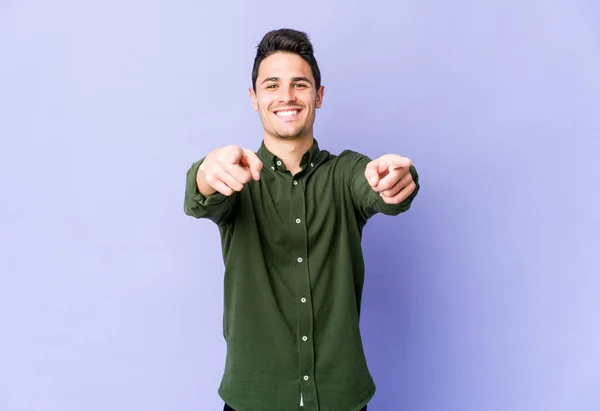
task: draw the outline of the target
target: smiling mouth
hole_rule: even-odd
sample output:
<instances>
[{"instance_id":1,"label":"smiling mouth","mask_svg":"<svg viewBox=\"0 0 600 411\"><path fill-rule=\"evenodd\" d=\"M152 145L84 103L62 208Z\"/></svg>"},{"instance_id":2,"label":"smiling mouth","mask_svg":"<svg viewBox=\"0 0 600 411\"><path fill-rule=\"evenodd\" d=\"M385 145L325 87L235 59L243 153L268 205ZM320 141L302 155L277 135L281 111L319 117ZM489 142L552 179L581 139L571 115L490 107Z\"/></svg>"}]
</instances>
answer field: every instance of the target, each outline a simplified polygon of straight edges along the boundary
<instances>
[{"instance_id":1,"label":"smiling mouth","mask_svg":"<svg viewBox=\"0 0 600 411\"><path fill-rule=\"evenodd\" d=\"M289 109L291 110L286 110L276 111L275 114L277 117L284 118L292 118L296 116L300 113L301 109Z\"/></svg>"}]
</instances>

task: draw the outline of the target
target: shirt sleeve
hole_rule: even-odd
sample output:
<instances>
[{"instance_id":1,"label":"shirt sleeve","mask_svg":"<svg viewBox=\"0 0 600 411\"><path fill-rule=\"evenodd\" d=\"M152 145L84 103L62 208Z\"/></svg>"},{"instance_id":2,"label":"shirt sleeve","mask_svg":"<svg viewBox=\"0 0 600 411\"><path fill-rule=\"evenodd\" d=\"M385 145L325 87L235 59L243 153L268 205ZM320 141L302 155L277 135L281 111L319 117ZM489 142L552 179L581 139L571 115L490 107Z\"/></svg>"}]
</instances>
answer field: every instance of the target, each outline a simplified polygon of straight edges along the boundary
<instances>
[{"instance_id":1,"label":"shirt sleeve","mask_svg":"<svg viewBox=\"0 0 600 411\"><path fill-rule=\"evenodd\" d=\"M372 189L365 176L365 170L367 165L371 160L370 158L355 152L351 162L351 186L352 198L358 211L366 221L375 214L380 213L387 215L394 216L406 211L410 208L413 200L416 196L420 188L419 181L419 177L415 167L411 165L409 170L416 185L415 189L405 200L398 204L389 204L385 203L380 194Z\"/></svg>"},{"instance_id":2,"label":"shirt sleeve","mask_svg":"<svg viewBox=\"0 0 600 411\"><path fill-rule=\"evenodd\" d=\"M198 189L196 179L197 172L204 159L201 159L193 164L187 172L186 181L186 186L184 202L184 212L188 215L197 218L207 218L219 225L229 222L233 216L238 194L237 192L230 196L226 196L218 192L208 196L204 196Z\"/></svg>"}]
</instances>

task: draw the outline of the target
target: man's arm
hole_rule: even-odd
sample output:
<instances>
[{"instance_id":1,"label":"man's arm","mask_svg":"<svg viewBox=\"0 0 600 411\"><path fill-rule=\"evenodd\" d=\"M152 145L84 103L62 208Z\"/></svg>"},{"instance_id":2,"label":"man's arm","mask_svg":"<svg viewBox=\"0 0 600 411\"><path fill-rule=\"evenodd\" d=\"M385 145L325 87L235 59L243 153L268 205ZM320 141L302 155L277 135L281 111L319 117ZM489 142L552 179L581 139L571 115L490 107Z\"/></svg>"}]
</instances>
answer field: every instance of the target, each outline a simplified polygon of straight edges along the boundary
<instances>
[{"instance_id":1,"label":"man's arm","mask_svg":"<svg viewBox=\"0 0 600 411\"><path fill-rule=\"evenodd\" d=\"M186 187L184 203L184 210L186 214L197 218L209 218L217 224L223 224L231 219L237 200L237 193L243 189L244 185L252 179L256 180L260 179L260 172L262 168L262 163L252 151L235 146L229 146L212 151L203 159L193 164L188 171L186 178Z\"/></svg>"},{"instance_id":2,"label":"man's arm","mask_svg":"<svg viewBox=\"0 0 600 411\"><path fill-rule=\"evenodd\" d=\"M361 154L355 153L352 163L351 173L352 177L351 190L355 205L365 221L377 213L382 213L388 215L397 215L409 209L420 188L418 174L410 159L394 154L387 154L376 159L372 160Z\"/></svg>"}]
</instances>

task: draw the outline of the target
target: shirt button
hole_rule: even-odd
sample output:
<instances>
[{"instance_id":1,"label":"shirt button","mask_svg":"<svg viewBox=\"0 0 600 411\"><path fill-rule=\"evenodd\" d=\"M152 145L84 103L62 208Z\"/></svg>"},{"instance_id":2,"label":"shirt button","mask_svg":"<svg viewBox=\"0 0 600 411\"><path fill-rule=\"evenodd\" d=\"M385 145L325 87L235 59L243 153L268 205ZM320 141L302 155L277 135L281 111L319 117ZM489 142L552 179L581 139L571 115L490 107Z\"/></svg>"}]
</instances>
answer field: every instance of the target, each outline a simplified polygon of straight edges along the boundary
<instances>
[{"instance_id":1,"label":"shirt button","mask_svg":"<svg viewBox=\"0 0 600 411\"><path fill-rule=\"evenodd\" d=\"M300 256L297 260L300 264L303 260Z\"/></svg>"},{"instance_id":2,"label":"shirt button","mask_svg":"<svg viewBox=\"0 0 600 411\"><path fill-rule=\"evenodd\" d=\"M282 164L282 162L281 161L277 161L277 163L275 163L279 166L283 165Z\"/></svg>"},{"instance_id":3,"label":"shirt button","mask_svg":"<svg viewBox=\"0 0 600 411\"><path fill-rule=\"evenodd\" d=\"M306 375L304 377L305 382L306 381L310 378Z\"/></svg>"},{"instance_id":4,"label":"shirt button","mask_svg":"<svg viewBox=\"0 0 600 411\"><path fill-rule=\"evenodd\" d=\"M274 170L275 170L275 167L272 166L271 169Z\"/></svg>"},{"instance_id":5,"label":"shirt button","mask_svg":"<svg viewBox=\"0 0 600 411\"><path fill-rule=\"evenodd\" d=\"M314 163L311 163L310 166L313 167L314 167Z\"/></svg>"},{"instance_id":6,"label":"shirt button","mask_svg":"<svg viewBox=\"0 0 600 411\"><path fill-rule=\"evenodd\" d=\"M293 182L294 185L297 185L298 183L295 179Z\"/></svg>"},{"instance_id":7,"label":"shirt button","mask_svg":"<svg viewBox=\"0 0 600 411\"><path fill-rule=\"evenodd\" d=\"M301 302L304 303L306 303L307 299L306 301L306 298L302 297L304 298L301 298Z\"/></svg>"},{"instance_id":8,"label":"shirt button","mask_svg":"<svg viewBox=\"0 0 600 411\"><path fill-rule=\"evenodd\" d=\"M303 335L302 340L306 342L308 338L306 337L308 336L304 336Z\"/></svg>"},{"instance_id":9,"label":"shirt button","mask_svg":"<svg viewBox=\"0 0 600 411\"><path fill-rule=\"evenodd\" d=\"M297 218L299 219L296 219L296 223L299 224L301 223L301 219Z\"/></svg>"}]
</instances>

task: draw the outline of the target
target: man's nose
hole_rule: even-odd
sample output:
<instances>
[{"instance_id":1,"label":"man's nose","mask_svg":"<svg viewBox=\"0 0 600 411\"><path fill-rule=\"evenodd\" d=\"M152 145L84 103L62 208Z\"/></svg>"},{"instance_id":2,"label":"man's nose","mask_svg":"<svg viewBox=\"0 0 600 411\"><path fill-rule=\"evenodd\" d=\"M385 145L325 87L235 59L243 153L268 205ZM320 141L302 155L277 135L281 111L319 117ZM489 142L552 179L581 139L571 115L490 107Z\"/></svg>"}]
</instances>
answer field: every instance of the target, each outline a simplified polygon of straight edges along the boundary
<instances>
[{"instance_id":1,"label":"man's nose","mask_svg":"<svg viewBox=\"0 0 600 411\"><path fill-rule=\"evenodd\" d=\"M296 99L294 91L292 87L281 87L280 90L280 94L279 98L281 103L287 104L291 102L294 102Z\"/></svg>"}]
</instances>

